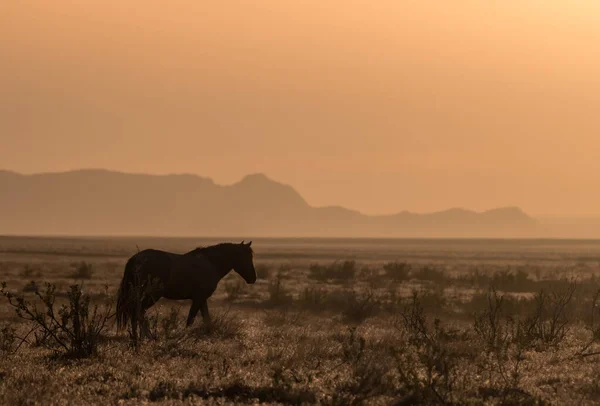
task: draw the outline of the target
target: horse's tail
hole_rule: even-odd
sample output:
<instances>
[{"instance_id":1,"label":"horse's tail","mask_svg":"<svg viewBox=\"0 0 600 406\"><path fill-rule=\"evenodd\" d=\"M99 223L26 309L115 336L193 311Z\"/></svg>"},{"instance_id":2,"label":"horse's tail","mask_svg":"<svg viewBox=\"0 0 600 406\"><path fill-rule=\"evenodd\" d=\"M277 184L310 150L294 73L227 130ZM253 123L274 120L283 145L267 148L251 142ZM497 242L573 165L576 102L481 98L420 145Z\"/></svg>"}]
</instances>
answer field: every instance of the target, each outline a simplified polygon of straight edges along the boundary
<instances>
[{"instance_id":1,"label":"horse's tail","mask_svg":"<svg viewBox=\"0 0 600 406\"><path fill-rule=\"evenodd\" d=\"M126 327L128 322L131 317L134 310L134 306L132 294L132 285L134 284L135 280L136 265L137 255L133 255L127 262L117 298L117 307L116 311L117 329L120 330L124 327Z\"/></svg>"}]
</instances>

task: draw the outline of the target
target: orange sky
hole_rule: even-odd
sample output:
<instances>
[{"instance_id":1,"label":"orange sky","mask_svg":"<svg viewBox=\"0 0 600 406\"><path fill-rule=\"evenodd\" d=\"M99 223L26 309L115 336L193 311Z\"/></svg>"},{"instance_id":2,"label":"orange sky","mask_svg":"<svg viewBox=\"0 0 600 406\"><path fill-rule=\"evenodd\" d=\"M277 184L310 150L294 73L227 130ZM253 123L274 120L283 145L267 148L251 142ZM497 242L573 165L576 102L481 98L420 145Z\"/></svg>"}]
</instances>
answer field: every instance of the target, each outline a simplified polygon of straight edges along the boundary
<instances>
[{"instance_id":1,"label":"orange sky","mask_svg":"<svg viewBox=\"0 0 600 406\"><path fill-rule=\"evenodd\" d=\"M0 167L26 173L94 167L148 173L194 173L212 178L219 183L234 183L247 173L263 172L274 179L291 184L313 205L338 204L373 214L404 210L429 211L458 206L479 210L515 204L534 215L600 216L600 4L597 0L441 1L391 0L367 1L247 1L223 2L131 0L127 1L24 0L0 2Z\"/></svg>"}]
</instances>

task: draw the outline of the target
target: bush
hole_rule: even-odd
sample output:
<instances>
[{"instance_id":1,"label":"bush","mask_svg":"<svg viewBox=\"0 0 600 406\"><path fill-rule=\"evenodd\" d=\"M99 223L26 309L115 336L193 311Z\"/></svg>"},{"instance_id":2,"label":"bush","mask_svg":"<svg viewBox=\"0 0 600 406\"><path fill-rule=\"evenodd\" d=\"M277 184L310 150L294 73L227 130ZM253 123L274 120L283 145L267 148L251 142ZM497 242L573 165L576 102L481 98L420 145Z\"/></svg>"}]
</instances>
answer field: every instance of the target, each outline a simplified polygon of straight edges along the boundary
<instances>
[{"instance_id":1,"label":"bush","mask_svg":"<svg viewBox=\"0 0 600 406\"><path fill-rule=\"evenodd\" d=\"M347 322L354 323L360 323L369 318L375 315L378 309L378 304L374 298L374 294L372 290L369 290L361 293L358 293L354 291L346 292L341 296L342 302L342 315Z\"/></svg>"},{"instance_id":2,"label":"bush","mask_svg":"<svg viewBox=\"0 0 600 406\"><path fill-rule=\"evenodd\" d=\"M321 310L337 312L342 315L343 319L347 322L352 323L360 323L368 318L377 314L381 307L379 302L375 298L374 291L370 289L362 291L350 290L336 291L330 292L316 300L320 300L323 304L314 308L316 310Z\"/></svg>"},{"instance_id":3,"label":"bush","mask_svg":"<svg viewBox=\"0 0 600 406\"><path fill-rule=\"evenodd\" d=\"M534 290L535 282L529 278L529 274L526 272L520 269L515 272L513 272L507 269L495 272L491 279L491 284L498 289L511 292L529 292Z\"/></svg>"},{"instance_id":4,"label":"bush","mask_svg":"<svg viewBox=\"0 0 600 406\"><path fill-rule=\"evenodd\" d=\"M36 292L37 290L38 289L36 284L35 281L31 281L23 287L22 291L28 293Z\"/></svg>"},{"instance_id":5,"label":"bush","mask_svg":"<svg viewBox=\"0 0 600 406\"><path fill-rule=\"evenodd\" d=\"M175 306L171 307L168 315L162 319L160 324L165 338L168 340L175 337L180 330L183 324L180 322L179 313L179 308Z\"/></svg>"},{"instance_id":6,"label":"bush","mask_svg":"<svg viewBox=\"0 0 600 406\"><path fill-rule=\"evenodd\" d=\"M440 269L429 266L424 267L417 270L413 271L412 276L414 279L426 281L444 282L447 278L444 272Z\"/></svg>"},{"instance_id":7,"label":"bush","mask_svg":"<svg viewBox=\"0 0 600 406\"><path fill-rule=\"evenodd\" d=\"M427 311L438 314L446 314L451 313L452 309L449 305L449 300L445 294L445 285L434 285L429 287L420 289L418 294L421 306Z\"/></svg>"},{"instance_id":8,"label":"bush","mask_svg":"<svg viewBox=\"0 0 600 406\"><path fill-rule=\"evenodd\" d=\"M193 328L190 332L193 336L200 338L210 336L222 339L229 339L238 337L243 334L243 322L236 314L230 315L229 308L212 316L210 324L203 323Z\"/></svg>"},{"instance_id":9,"label":"bush","mask_svg":"<svg viewBox=\"0 0 600 406\"><path fill-rule=\"evenodd\" d=\"M349 375L340 386L333 398L331 404L346 405L369 404L368 400L375 397L396 392L396 383L393 377L394 365L387 346L378 346L379 342L368 341L363 335L358 332L356 327L349 327L347 332L335 336L341 345L341 363L347 366Z\"/></svg>"},{"instance_id":10,"label":"bush","mask_svg":"<svg viewBox=\"0 0 600 406\"><path fill-rule=\"evenodd\" d=\"M598 352L591 353L588 351L592 345L600 340L600 326L598 323L598 313L600 313L600 288L597 288L593 295L590 308L591 310L586 321L586 329L591 333L591 337L587 343L583 345L583 348L579 351L578 355L582 356L597 355Z\"/></svg>"},{"instance_id":11,"label":"bush","mask_svg":"<svg viewBox=\"0 0 600 406\"><path fill-rule=\"evenodd\" d=\"M506 315L505 306L505 297L498 294L492 287L487 294L487 305L485 310L476 314L474 322L474 331L479 337L485 349L482 366L486 369L489 376L487 382L493 382L492 376L497 376L501 378L500 382L502 386L501 390L492 389L506 397L518 389L520 380L522 375L521 364L524 359L524 352L530 341L527 331L527 324Z\"/></svg>"},{"instance_id":12,"label":"bush","mask_svg":"<svg viewBox=\"0 0 600 406\"><path fill-rule=\"evenodd\" d=\"M35 268L29 265L25 265L23 269L22 269L20 273L20 277L24 279L28 279L34 277L36 278L41 276L41 272Z\"/></svg>"},{"instance_id":13,"label":"bush","mask_svg":"<svg viewBox=\"0 0 600 406\"><path fill-rule=\"evenodd\" d=\"M302 293L299 299L299 303L301 307L316 311L324 310L323 309L328 299L328 293L325 289L313 287L306 287Z\"/></svg>"},{"instance_id":14,"label":"bush","mask_svg":"<svg viewBox=\"0 0 600 406\"><path fill-rule=\"evenodd\" d=\"M526 330L530 339L538 341L546 345L555 345L564 340L568 331L570 322L569 307L577 286L573 280L564 289L552 292L547 292L544 290L539 291L534 298L535 307L534 312L526 321Z\"/></svg>"},{"instance_id":15,"label":"bush","mask_svg":"<svg viewBox=\"0 0 600 406\"><path fill-rule=\"evenodd\" d=\"M457 277L459 281L463 282L475 287L486 288L492 286L496 289L507 292L531 292L543 285L530 278L530 274L521 268L514 271L509 268L501 270L488 274L481 272L476 268L470 272L468 276Z\"/></svg>"},{"instance_id":16,"label":"bush","mask_svg":"<svg viewBox=\"0 0 600 406\"><path fill-rule=\"evenodd\" d=\"M337 280L353 280L357 272L356 261L347 260L349 261L337 262L337 261L329 265L312 264L309 268L309 278L320 281Z\"/></svg>"},{"instance_id":17,"label":"bush","mask_svg":"<svg viewBox=\"0 0 600 406\"><path fill-rule=\"evenodd\" d=\"M358 277L368 283L370 287L374 289L381 288L388 286L388 282L382 275L380 271L380 266L363 266L358 275Z\"/></svg>"},{"instance_id":18,"label":"bush","mask_svg":"<svg viewBox=\"0 0 600 406\"><path fill-rule=\"evenodd\" d=\"M271 266L266 264L257 264L255 268L258 280L259 279L267 279L265 280L271 279L273 272L273 270Z\"/></svg>"},{"instance_id":19,"label":"bush","mask_svg":"<svg viewBox=\"0 0 600 406\"><path fill-rule=\"evenodd\" d=\"M94 272L92 264L83 261L77 265L75 270L70 276L71 278L76 279L91 279L93 276Z\"/></svg>"},{"instance_id":20,"label":"bush","mask_svg":"<svg viewBox=\"0 0 600 406\"><path fill-rule=\"evenodd\" d=\"M447 329L442 326L439 319L435 319L432 327L425 315L418 292L413 291L412 299L404 308L401 313L401 323L398 328L408 337L408 342L413 351L409 352L401 348L396 351L397 368L406 390L422 403L429 404L452 404L455 400L455 386L459 379L458 367L460 360L470 355L468 345L458 347L451 343L461 340L466 342L465 337L460 336L456 331Z\"/></svg>"},{"instance_id":21,"label":"bush","mask_svg":"<svg viewBox=\"0 0 600 406\"><path fill-rule=\"evenodd\" d=\"M527 297L516 297L512 295L502 295L501 313L508 316L525 318L527 316L531 313L531 305L533 300ZM470 314L480 314L482 309L488 309L489 305L489 296L490 292L498 292L494 287L490 287L487 293L477 293L473 294L469 301L462 303L461 306L465 313Z\"/></svg>"},{"instance_id":22,"label":"bush","mask_svg":"<svg viewBox=\"0 0 600 406\"><path fill-rule=\"evenodd\" d=\"M16 332L15 328L8 324L4 324L0 329L0 354L4 356L8 355L14 352L15 348L15 343L17 339Z\"/></svg>"},{"instance_id":23,"label":"bush","mask_svg":"<svg viewBox=\"0 0 600 406\"><path fill-rule=\"evenodd\" d=\"M506 329L502 323L503 315L503 310L504 296L498 294L494 288L490 288L486 295L487 302L485 306L485 310L476 312L474 316L474 330L489 351L497 349L503 345L508 339Z\"/></svg>"},{"instance_id":24,"label":"bush","mask_svg":"<svg viewBox=\"0 0 600 406\"><path fill-rule=\"evenodd\" d=\"M404 281L408 280L411 268L409 264L405 262L392 262L384 264L383 268L387 277L397 282Z\"/></svg>"},{"instance_id":25,"label":"bush","mask_svg":"<svg viewBox=\"0 0 600 406\"><path fill-rule=\"evenodd\" d=\"M72 285L67 295L68 304L62 306L57 310L55 306L56 297L55 286L47 283L45 293L36 288L34 293L41 301L44 309L39 309L36 304L26 301L22 295L16 295L6 290L6 284L2 283L0 293L6 297L18 316L23 319L32 322L38 331L42 333L39 343L59 354L75 357L87 357L96 353L98 342L101 334L105 329L110 316L112 305L107 305L101 310L98 306L90 307L90 297L84 294L80 285Z\"/></svg>"},{"instance_id":26,"label":"bush","mask_svg":"<svg viewBox=\"0 0 600 406\"><path fill-rule=\"evenodd\" d=\"M305 320L305 315L303 312L294 310L289 306L285 306L276 309L273 311L265 312L266 317L264 321L267 326L280 328L284 326L297 326L303 324Z\"/></svg>"},{"instance_id":27,"label":"bush","mask_svg":"<svg viewBox=\"0 0 600 406\"><path fill-rule=\"evenodd\" d=\"M245 289L245 283L237 278L235 281L227 282L225 285L225 289L227 296L228 301L234 301L241 296Z\"/></svg>"},{"instance_id":28,"label":"bush","mask_svg":"<svg viewBox=\"0 0 600 406\"><path fill-rule=\"evenodd\" d=\"M292 298L283 285L281 278L278 276L275 280L270 282L268 290L269 292L269 304L276 306L283 305L287 305L292 302Z\"/></svg>"},{"instance_id":29,"label":"bush","mask_svg":"<svg viewBox=\"0 0 600 406\"><path fill-rule=\"evenodd\" d=\"M279 278L283 279L287 279L289 275L288 275L292 270L292 268L290 264L281 264L278 269L276 277Z\"/></svg>"}]
</instances>

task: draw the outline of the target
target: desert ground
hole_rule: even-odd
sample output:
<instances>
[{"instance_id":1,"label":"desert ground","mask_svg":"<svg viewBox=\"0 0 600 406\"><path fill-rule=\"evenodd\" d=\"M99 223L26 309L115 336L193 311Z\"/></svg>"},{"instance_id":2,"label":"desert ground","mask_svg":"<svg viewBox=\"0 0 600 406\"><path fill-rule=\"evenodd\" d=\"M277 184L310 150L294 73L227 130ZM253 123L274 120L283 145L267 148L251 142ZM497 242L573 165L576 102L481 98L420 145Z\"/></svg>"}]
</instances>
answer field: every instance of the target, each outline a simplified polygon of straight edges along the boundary
<instances>
[{"instance_id":1,"label":"desert ground","mask_svg":"<svg viewBox=\"0 0 600 406\"><path fill-rule=\"evenodd\" d=\"M600 404L600 315L598 295L600 284L600 241L518 240L407 240L255 239L253 243L258 282L248 286L234 271L224 278L208 304L214 323L209 330L198 316L192 328L184 328L190 302L161 300L146 314L151 336L133 343L127 330L117 332L114 316L115 299L127 259L139 249L154 248L178 252L233 239L85 238L47 238L0 237L0 281L5 282L0 302L0 403L14 405L45 404L382 404Z\"/></svg>"}]
</instances>

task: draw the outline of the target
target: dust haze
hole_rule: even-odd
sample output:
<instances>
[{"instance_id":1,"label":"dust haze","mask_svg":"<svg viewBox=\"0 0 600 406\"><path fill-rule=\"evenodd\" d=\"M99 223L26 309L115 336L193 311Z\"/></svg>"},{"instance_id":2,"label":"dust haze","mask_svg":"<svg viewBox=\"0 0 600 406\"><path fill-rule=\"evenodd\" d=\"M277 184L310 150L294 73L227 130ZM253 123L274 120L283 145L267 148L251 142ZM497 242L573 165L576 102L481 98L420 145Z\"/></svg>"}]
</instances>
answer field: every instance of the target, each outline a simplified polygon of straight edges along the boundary
<instances>
[{"instance_id":1,"label":"dust haze","mask_svg":"<svg viewBox=\"0 0 600 406\"><path fill-rule=\"evenodd\" d=\"M157 1L107 2L33 1L0 4L0 58L2 62L0 105L0 162L3 169L32 173L97 168L152 174L191 173L210 178L221 184L233 184L249 174L262 173L292 186L313 206L342 206L368 214L391 214L399 211L432 212L457 207L478 211L516 206L535 217L599 217L597 184L600 164L597 158L600 57L596 51L600 32L600 6L590 1L503 2L496 5L462 0L444 4L425 2L306 2L293 5L274 1L209 4L178 0L165 5Z\"/></svg>"}]
</instances>

